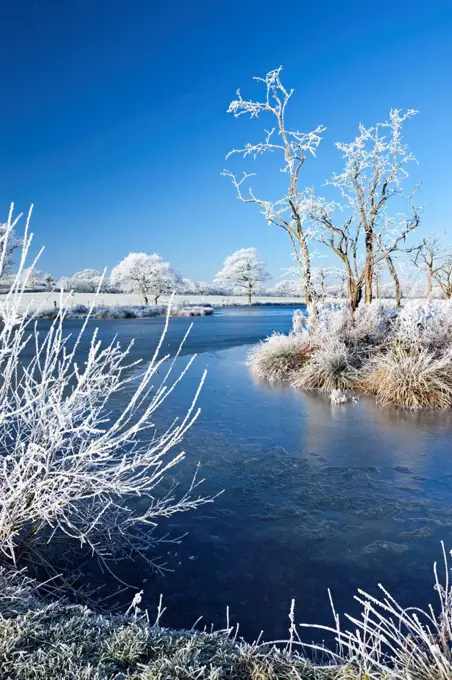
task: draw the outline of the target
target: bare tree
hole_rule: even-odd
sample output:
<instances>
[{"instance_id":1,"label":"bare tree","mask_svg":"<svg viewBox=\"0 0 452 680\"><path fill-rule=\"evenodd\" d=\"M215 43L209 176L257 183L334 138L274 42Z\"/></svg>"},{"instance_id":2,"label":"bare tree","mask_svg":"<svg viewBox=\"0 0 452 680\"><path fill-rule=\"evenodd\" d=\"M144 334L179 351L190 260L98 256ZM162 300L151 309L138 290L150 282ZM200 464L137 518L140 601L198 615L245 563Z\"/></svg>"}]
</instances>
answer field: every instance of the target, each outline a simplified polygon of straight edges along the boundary
<instances>
[{"instance_id":1,"label":"bare tree","mask_svg":"<svg viewBox=\"0 0 452 680\"><path fill-rule=\"evenodd\" d=\"M401 245L405 240L407 235L418 226L420 219L419 210L412 204L412 197L410 197L410 203L413 215L411 220L406 220L401 223L399 216L394 220L388 218L381 232L376 234L377 247L378 249L375 256L376 267L380 267L385 262L394 284L395 297L397 310L401 307L402 292L400 278L396 264L398 252L409 252Z\"/></svg>"},{"instance_id":2,"label":"bare tree","mask_svg":"<svg viewBox=\"0 0 452 680\"><path fill-rule=\"evenodd\" d=\"M325 301L327 294L327 280L329 276L330 272L327 268L322 267L316 269L313 271L315 283L317 287L318 291L315 295Z\"/></svg>"},{"instance_id":3,"label":"bare tree","mask_svg":"<svg viewBox=\"0 0 452 680\"><path fill-rule=\"evenodd\" d=\"M396 308L399 309L401 305L401 287L400 280L393 257L388 251L385 256L386 263L388 267L389 272L393 280L394 284L395 296L396 304Z\"/></svg>"},{"instance_id":4,"label":"bare tree","mask_svg":"<svg viewBox=\"0 0 452 680\"><path fill-rule=\"evenodd\" d=\"M376 264L376 265L374 269L374 276L375 292L375 296L378 300L381 299L381 279L383 266L382 268L382 263L381 261Z\"/></svg>"},{"instance_id":5,"label":"bare tree","mask_svg":"<svg viewBox=\"0 0 452 680\"><path fill-rule=\"evenodd\" d=\"M365 234L361 220L353 215L349 216L341 223L337 223L335 218L336 212L343 213L337 203L318 198L311 192L305 196L305 212L317 233L316 240L320 243L330 248L340 259L344 265L347 282L349 305L354 312L361 301L365 289L368 264L366 259L363 255ZM375 268L379 266L380 262L388 260L388 256L398 248L400 243L404 241L409 233L418 226L420 219L420 212L415 208L413 214L410 218L400 217L390 223L392 228L388 230L388 220L380 233L374 232L373 239L375 244L372 248L372 284L375 278ZM365 300L372 301L373 291Z\"/></svg>"},{"instance_id":6,"label":"bare tree","mask_svg":"<svg viewBox=\"0 0 452 680\"><path fill-rule=\"evenodd\" d=\"M434 270L433 276L435 280L441 289L447 299L452 299L452 254L450 253L445 256L445 257L440 266Z\"/></svg>"},{"instance_id":7,"label":"bare tree","mask_svg":"<svg viewBox=\"0 0 452 680\"><path fill-rule=\"evenodd\" d=\"M330 248L341 259L347 275L349 300L352 311L356 309L362 298L368 303L372 301L375 269L381 260L385 260L420 222L420 209L415 206L411 196L409 200L409 214L392 217L388 215L388 200L398 197L397 209L403 196L401 184L408 175L404 166L414 158L401 140L401 129L404 121L415 113L412 109L403 114L397 110L391 110L388 122L378 124L368 129L361 125L359 134L351 144L339 143L335 146L343 152L344 168L340 174L334 174L332 181L326 183L340 191L342 199L338 202L315 196L314 191L306 191L300 201L300 210L305 224L309 225L318 242ZM389 135L382 134L385 129L389 129Z\"/></svg>"},{"instance_id":8,"label":"bare tree","mask_svg":"<svg viewBox=\"0 0 452 680\"><path fill-rule=\"evenodd\" d=\"M342 151L345 162L343 172L334 175L331 184L341 191L342 196L358 221L364 236L365 254L364 287L365 302L372 302L373 267L375 263L374 250L376 245L375 238L382 217L385 213L387 204L391 198L402 195L401 184L408 176L406 165L415 159L403 142L401 134L404 122L417 113L411 109L405 112L393 108L389 115L389 121L378 123L373 127L366 128L362 125L359 126L359 134L352 143L337 143L337 148ZM387 136L384 131L390 131Z\"/></svg>"},{"instance_id":9,"label":"bare tree","mask_svg":"<svg viewBox=\"0 0 452 680\"><path fill-rule=\"evenodd\" d=\"M440 237L436 236L425 237L419 246L410 250L412 262L417 268L426 270L427 276L427 295L429 299L432 296L433 282L437 275L443 264L444 257L449 255L442 245Z\"/></svg>"},{"instance_id":10,"label":"bare tree","mask_svg":"<svg viewBox=\"0 0 452 680\"><path fill-rule=\"evenodd\" d=\"M306 133L289 129L286 124L286 108L295 90L287 90L282 83L280 76L282 67L271 71L263 78L254 78L265 86L265 99L261 101L245 100L238 89L236 99L231 102L228 111L236 117L246 114L253 118L257 117L266 112L273 118L274 127L266 132L265 140L254 144L248 143L242 148L232 150L226 158L238 153L244 158L251 157L254 161L259 156L268 152L278 153L284 159L280 170L287 175L287 186L282 196L274 202L257 196L248 184L248 191L244 193L245 186L252 175L245 172L240 178L226 169L222 174L230 177L237 192L238 199L245 203L252 203L259 206L268 223L283 229L290 238L296 260L303 273L305 302L312 308L315 297L315 292L312 280L311 263L309 248L310 233L305 227L305 217L300 208L302 193L300 189L300 171L308 155L315 155L321 140L321 133L326 129L320 125L313 131Z\"/></svg>"}]
</instances>

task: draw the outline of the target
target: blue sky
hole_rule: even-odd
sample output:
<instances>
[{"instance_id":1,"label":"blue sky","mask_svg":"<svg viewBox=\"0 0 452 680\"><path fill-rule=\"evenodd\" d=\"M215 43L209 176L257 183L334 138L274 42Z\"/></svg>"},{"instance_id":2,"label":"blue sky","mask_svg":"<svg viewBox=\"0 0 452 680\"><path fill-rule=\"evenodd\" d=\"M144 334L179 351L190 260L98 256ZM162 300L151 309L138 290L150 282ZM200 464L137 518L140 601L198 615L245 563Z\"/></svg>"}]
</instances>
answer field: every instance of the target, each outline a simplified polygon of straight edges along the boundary
<instances>
[{"instance_id":1,"label":"blue sky","mask_svg":"<svg viewBox=\"0 0 452 680\"><path fill-rule=\"evenodd\" d=\"M60 276L87 267L111 267L131 251L158 252L186 276L210 281L226 256L239 247L258 247L276 279L291 262L289 245L283 233L268 226L255 207L240 205L228 180L220 176L228 149L259 138L263 123L234 118L225 112L238 87L245 93L257 94L251 78L283 64L286 85L296 88L290 111L290 123L305 131L322 124L328 126L316 160L306 166L306 183L320 185L341 163L333 142L353 138L359 120L368 125L386 118L390 107L419 109L419 115L407 123L406 138L419 161L412 180L423 180L422 199L426 204L423 230L434 232L451 230L452 86L452 2L439 0L381 3L288 0L175 0L165 3L152 0L16 0L0 7L2 105L0 112L0 193L4 215L12 199L21 211L34 202L33 229L37 243L47 245L39 268ZM274 192L276 166L263 163L258 181L262 192ZM234 169L241 167L237 159L227 165Z\"/></svg>"}]
</instances>

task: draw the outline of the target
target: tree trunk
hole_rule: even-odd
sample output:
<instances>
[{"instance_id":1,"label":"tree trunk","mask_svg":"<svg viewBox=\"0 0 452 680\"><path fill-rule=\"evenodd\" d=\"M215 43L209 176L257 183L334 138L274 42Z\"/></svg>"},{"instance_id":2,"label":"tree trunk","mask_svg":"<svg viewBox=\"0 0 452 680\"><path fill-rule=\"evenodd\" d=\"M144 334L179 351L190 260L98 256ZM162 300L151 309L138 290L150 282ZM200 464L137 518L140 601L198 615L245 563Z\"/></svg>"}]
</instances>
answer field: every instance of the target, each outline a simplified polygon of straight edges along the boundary
<instances>
[{"instance_id":1,"label":"tree trunk","mask_svg":"<svg viewBox=\"0 0 452 680\"><path fill-rule=\"evenodd\" d=\"M365 263L365 274L364 278L365 290L365 303L371 303L373 298L373 293L372 289L373 285L373 248L372 231L366 231L365 244L366 248Z\"/></svg>"},{"instance_id":2,"label":"tree trunk","mask_svg":"<svg viewBox=\"0 0 452 680\"><path fill-rule=\"evenodd\" d=\"M144 301L146 306L150 305L149 304L148 298L146 294L143 294Z\"/></svg>"},{"instance_id":3,"label":"tree trunk","mask_svg":"<svg viewBox=\"0 0 452 680\"><path fill-rule=\"evenodd\" d=\"M401 305L401 290L400 281L396 269L395 265L389 253L386 255L386 259L388 266L389 271L394 283L395 289L396 305L396 309L399 310Z\"/></svg>"},{"instance_id":4,"label":"tree trunk","mask_svg":"<svg viewBox=\"0 0 452 680\"><path fill-rule=\"evenodd\" d=\"M427 297L431 299L432 293L432 281L433 277L432 268L431 266L428 266L427 275Z\"/></svg>"},{"instance_id":5,"label":"tree trunk","mask_svg":"<svg viewBox=\"0 0 452 680\"><path fill-rule=\"evenodd\" d=\"M375 295L378 300L380 300L381 296L380 285L380 276L378 273L375 278Z\"/></svg>"},{"instance_id":6,"label":"tree trunk","mask_svg":"<svg viewBox=\"0 0 452 680\"><path fill-rule=\"evenodd\" d=\"M362 282L356 279L353 274L349 259L347 257L343 257L347 278L347 283L348 297L350 308L353 314L355 312L361 300L362 296Z\"/></svg>"},{"instance_id":7,"label":"tree trunk","mask_svg":"<svg viewBox=\"0 0 452 680\"><path fill-rule=\"evenodd\" d=\"M353 314L358 307L362 297L362 284L356 282L353 278L349 278L348 283L348 292L350 308Z\"/></svg>"},{"instance_id":8,"label":"tree trunk","mask_svg":"<svg viewBox=\"0 0 452 680\"><path fill-rule=\"evenodd\" d=\"M156 305L158 304L158 300L160 296L161 295L156 295L154 298L154 304Z\"/></svg>"},{"instance_id":9,"label":"tree trunk","mask_svg":"<svg viewBox=\"0 0 452 680\"><path fill-rule=\"evenodd\" d=\"M316 307L315 294L313 289L312 280L310 258L306 240L302 230L299 234L298 239L303 259L304 294L307 307L311 315L313 331L315 334L318 324L317 305Z\"/></svg>"},{"instance_id":10,"label":"tree trunk","mask_svg":"<svg viewBox=\"0 0 452 680\"><path fill-rule=\"evenodd\" d=\"M251 305L252 301L252 288L250 285L248 288L248 304Z\"/></svg>"}]
</instances>

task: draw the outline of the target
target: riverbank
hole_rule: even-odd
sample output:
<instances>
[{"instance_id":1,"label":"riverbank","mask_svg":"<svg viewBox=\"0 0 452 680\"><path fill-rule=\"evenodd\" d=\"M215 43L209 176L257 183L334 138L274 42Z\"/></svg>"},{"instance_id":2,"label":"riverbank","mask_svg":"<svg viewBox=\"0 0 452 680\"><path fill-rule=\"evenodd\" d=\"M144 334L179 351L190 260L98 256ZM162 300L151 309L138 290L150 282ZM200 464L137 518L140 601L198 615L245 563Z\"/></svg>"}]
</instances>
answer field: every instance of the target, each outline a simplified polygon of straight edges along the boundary
<instances>
[{"instance_id":1,"label":"riverbank","mask_svg":"<svg viewBox=\"0 0 452 680\"><path fill-rule=\"evenodd\" d=\"M135 595L124 615L97 613L84 606L57 601L47 604L41 599L34 582L15 572L1 570L0 621L0 680L59 680L66 677L75 680L126 680L277 680L426 680L450 678L452 670L450 639L452 607L448 577L441 584L435 563L435 587L439 600L438 609L403 608L381 585L382 600L361 590L355 598L363 608L358 618L344 615L351 629L344 628L332 602L333 626L315 626L332 641L305 644L301 632L312 627L297 623L294 599L290 606L287 638L266 642L260 638L252 644L239 637L239 626L230 624L228 609L226 613L226 627L218 632L208 627L198 631L195 624L188 630L162 627L161 620L165 613L161 598L154 621L140 609L141 593ZM444 568L449 571L447 554L443 544Z\"/></svg>"},{"instance_id":2,"label":"riverbank","mask_svg":"<svg viewBox=\"0 0 452 680\"><path fill-rule=\"evenodd\" d=\"M145 616L108 616L97 614L85 607L55 604L34 609L0 620L0 679L11 680L60 680L65 677L74 680L102 679L121 680L128 678L135 680L240 680L310 678L321 679L334 678L333 669L314 669L312 665L296 652L282 651L271 645L249 644L237 638L232 630L216 632L200 632L193 630L174 630L151 624Z\"/></svg>"},{"instance_id":3,"label":"riverbank","mask_svg":"<svg viewBox=\"0 0 452 680\"><path fill-rule=\"evenodd\" d=\"M353 392L371 395L381 404L391 404L413 410L427 408L452 409L452 308L450 300L432 301L425 302L409 302L401 309L392 308L379 302L359 306L354 314L348 307L318 306L315 317L309 309L306 316L298 311L294 312L292 332L287 335L274 333L251 350L247 362L251 372L257 379L272 382L285 382L300 390L315 391L329 395L333 403L345 403L351 399Z\"/></svg>"},{"instance_id":4,"label":"riverbank","mask_svg":"<svg viewBox=\"0 0 452 680\"><path fill-rule=\"evenodd\" d=\"M92 304L94 299L98 307L143 307L142 297L136 294L118 293L99 293L96 297L95 293L68 293L66 296L69 309L81 305L88 307ZM189 306L210 306L215 307L248 306L246 296L182 295L174 295L173 304L180 307ZM56 305L60 306L60 294L56 292L26 292L21 297L20 311L28 310L33 311L42 308L52 308ZM292 298L257 296L253 301L253 305L302 305L303 303L300 298ZM167 306L171 299L170 296L160 296L158 305L153 306Z\"/></svg>"},{"instance_id":5,"label":"riverbank","mask_svg":"<svg viewBox=\"0 0 452 680\"><path fill-rule=\"evenodd\" d=\"M169 317L192 317L211 316L214 311L213 306L189 305L182 305L174 304L169 307L169 305L127 306L111 306L95 305L91 310L88 306L81 304L67 307L64 311L65 318L78 319L82 319L90 315L92 319L138 319L165 316L169 313ZM50 308L45 307L29 312L34 318L49 319L53 319L57 318L59 314L59 310L58 305Z\"/></svg>"}]
</instances>

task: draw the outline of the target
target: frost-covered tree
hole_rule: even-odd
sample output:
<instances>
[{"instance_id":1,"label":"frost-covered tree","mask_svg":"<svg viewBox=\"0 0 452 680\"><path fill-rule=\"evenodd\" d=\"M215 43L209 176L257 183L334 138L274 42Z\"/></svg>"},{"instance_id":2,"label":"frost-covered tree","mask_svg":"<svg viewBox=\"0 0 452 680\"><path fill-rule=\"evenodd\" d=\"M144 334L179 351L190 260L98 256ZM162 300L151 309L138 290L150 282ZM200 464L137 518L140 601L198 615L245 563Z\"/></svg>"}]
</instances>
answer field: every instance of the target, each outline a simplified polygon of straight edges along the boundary
<instances>
[{"instance_id":1,"label":"frost-covered tree","mask_svg":"<svg viewBox=\"0 0 452 680\"><path fill-rule=\"evenodd\" d=\"M306 214L299 208L304 193L300 185L300 171L308 156L315 154L321 140L321 134L325 129L322 125L310 132L306 133L290 129L286 123L286 109L294 91L285 89L280 77L282 66L271 71L263 78L254 78L265 86L265 96L263 101L246 100L242 98L240 90L237 91L237 99L231 102L228 111L236 117L246 114L253 118L267 113L274 127L266 131L265 140L254 144L248 143L242 148L232 150L226 158L239 153L244 159L249 157L255 160L260 155L270 152L282 159L279 170L284 173L287 179L286 188L280 197L274 200L258 196L249 185L246 194L244 191L251 174L244 172L241 178L226 169L222 174L230 177L237 192L238 199L245 203L253 203L259 207L267 222L283 229L289 236L296 260L302 271L306 303L311 306L315 298L315 290L312 280L309 244L311 233L306 224Z\"/></svg>"},{"instance_id":2,"label":"frost-covered tree","mask_svg":"<svg viewBox=\"0 0 452 680\"><path fill-rule=\"evenodd\" d=\"M410 250L412 258L412 263L419 269L423 269L427 275L427 295L430 299L432 295L434 279L438 284L438 274L440 273L445 261L450 257L450 248L446 248L442 242L440 236L434 235L423 239L420 245Z\"/></svg>"},{"instance_id":3,"label":"frost-covered tree","mask_svg":"<svg viewBox=\"0 0 452 680\"><path fill-rule=\"evenodd\" d=\"M346 271L350 306L355 311L363 295L366 303L371 303L373 296L375 271L380 261L385 261L420 223L420 209L413 204L412 195L408 197L408 209L406 215L401 212L402 199L407 201L402 186L408 175L406 166L415 159L402 139L403 123L415 114L414 109L405 112L395 109L390 111L389 120L368 128L360 124L358 136L350 143L336 143L345 163L342 171L333 175L332 180L326 183L341 193L338 201L316 196L313 191L306 191L300 202L300 210L306 223L314 230L316 239L322 244L330 248L340 259ZM392 204L393 212L388 212Z\"/></svg>"},{"instance_id":4,"label":"frost-covered tree","mask_svg":"<svg viewBox=\"0 0 452 680\"><path fill-rule=\"evenodd\" d=\"M274 296L283 297L292 297L297 298L301 297L301 288L299 280L295 279L283 279L278 281L274 286L267 290L267 294Z\"/></svg>"},{"instance_id":5,"label":"frost-covered tree","mask_svg":"<svg viewBox=\"0 0 452 680\"><path fill-rule=\"evenodd\" d=\"M24 287L32 290L41 289L45 286L43 275L41 272L34 267L24 268L21 274L20 279Z\"/></svg>"},{"instance_id":6,"label":"frost-covered tree","mask_svg":"<svg viewBox=\"0 0 452 680\"><path fill-rule=\"evenodd\" d=\"M318 291L316 296L320 299L324 301L327 295L327 281L329 277L330 273L328 269L329 268L321 267L313 270L313 275L314 281Z\"/></svg>"},{"instance_id":7,"label":"frost-covered tree","mask_svg":"<svg viewBox=\"0 0 452 680\"><path fill-rule=\"evenodd\" d=\"M446 255L441 264L434 272L434 278L447 300L452 298L452 254L448 253L450 254Z\"/></svg>"},{"instance_id":8,"label":"frost-covered tree","mask_svg":"<svg viewBox=\"0 0 452 680\"><path fill-rule=\"evenodd\" d=\"M159 254L131 253L114 268L111 275L111 282L127 292L135 292L141 295L146 305L149 305L149 297L152 296L156 305L159 298L162 294L169 294L176 290L181 277L173 270L169 263L163 260Z\"/></svg>"},{"instance_id":9,"label":"frost-covered tree","mask_svg":"<svg viewBox=\"0 0 452 680\"><path fill-rule=\"evenodd\" d=\"M252 301L252 297L263 282L271 278L270 274L266 270L266 263L259 255L255 248L246 248L236 251L225 259L223 267L216 275L214 282L220 284L230 285L246 292L249 305Z\"/></svg>"},{"instance_id":10,"label":"frost-covered tree","mask_svg":"<svg viewBox=\"0 0 452 680\"><path fill-rule=\"evenodd\" d=\"M49 273L45 273L44 276L44 282L47 290L50 291L52 290L55 284L55 280L53 276Z\"/></svg>"},{"instance_id":11,"label":"frost-covered tree","mask_svg":"<svg viewBox=\"0 0 452 680\"><path fill-rule=\"evenodd\" d=\"M95 293L101 284L102 280L102 272L96 269L88 268L75 273L69 280L68 283L69 288L75 292L82 292Z\"/></svg>"},{"instance_id":12,"label":"frost-covered tree","mask_svg":"<svg viewBox=\"0 0 452 680\"><path fill-rule=\"evenodd\" d=\"M9 221L9 222L0 224L0 280L7 276L11 269L14 252L22 246L22 240L17 237L14 229L16 222L13 223Z\"/></svg>"}]
</instances>

